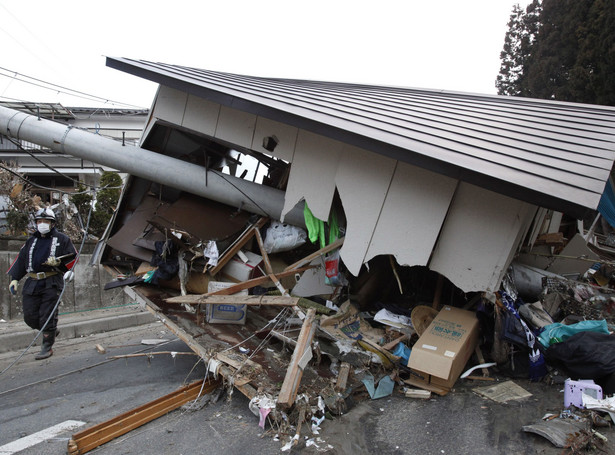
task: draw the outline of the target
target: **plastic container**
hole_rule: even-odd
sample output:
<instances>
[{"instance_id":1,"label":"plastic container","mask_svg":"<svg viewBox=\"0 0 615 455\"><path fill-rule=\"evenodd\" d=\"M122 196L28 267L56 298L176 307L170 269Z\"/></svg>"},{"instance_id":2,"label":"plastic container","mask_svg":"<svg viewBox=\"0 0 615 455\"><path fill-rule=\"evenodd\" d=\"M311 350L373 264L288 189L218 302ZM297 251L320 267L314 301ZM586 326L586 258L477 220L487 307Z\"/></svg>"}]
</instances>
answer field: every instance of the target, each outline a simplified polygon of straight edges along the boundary
<instances>
[{"instance_id":1,"label":"plastic container","mask_svg":"<svg viewBox=\"0 0 615 455\"><path fill-rule=\"evenodd\" d=\"M564 397L564 405L566 409L572 405L578 408L584 409L582 396L585 394L599 400L603 398L603 394L601 386L597 385L593 380L579 380L575 381L569 378L565 380Z\"/></svg>"}]
</instances>

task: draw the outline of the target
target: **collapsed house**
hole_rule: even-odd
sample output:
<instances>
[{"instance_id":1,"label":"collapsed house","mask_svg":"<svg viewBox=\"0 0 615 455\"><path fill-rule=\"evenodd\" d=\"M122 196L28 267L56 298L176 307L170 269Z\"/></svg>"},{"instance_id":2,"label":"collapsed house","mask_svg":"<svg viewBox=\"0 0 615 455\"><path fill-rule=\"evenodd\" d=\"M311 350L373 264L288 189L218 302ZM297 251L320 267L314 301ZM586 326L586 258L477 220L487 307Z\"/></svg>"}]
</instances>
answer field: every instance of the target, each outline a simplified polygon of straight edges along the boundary
<instances>
[{"instance_id":1,"label":"collapsed house","mask_svg":"<svg viewBox=\"0 0 615 455\"><path fill-rule=\"evenodd\" d=\"M559 292L559 303L549 308L557 318L581 277L603 280L587 284L585 294L602 291L600 318L609 311L610 274L607 245L598 251L587 241L600 233L576 220L593 220L615 160L615 112L613 108L540 100L389 87L252 77L121 58L108 58L106 65L160 84L139 147L121 146L85 137L86 132L52 128L0 110L0 132L10 135L32 135L27 139L131 173L97 258L119 277L107 286L120 287L154 313L208 363L208 368L250 399L251 405L281 422L293 411L293 423L319 412L344 412L354 393L366 385L372 396L392 388L396 379L441 394L448 393L472 357L480 364L493 359L499 339L493 328L509 297L518 304L520 295L531 303L541 300L547 283ZM509 350L496 363L505 364L512 354Z\"/></svg>"}]
</instances>

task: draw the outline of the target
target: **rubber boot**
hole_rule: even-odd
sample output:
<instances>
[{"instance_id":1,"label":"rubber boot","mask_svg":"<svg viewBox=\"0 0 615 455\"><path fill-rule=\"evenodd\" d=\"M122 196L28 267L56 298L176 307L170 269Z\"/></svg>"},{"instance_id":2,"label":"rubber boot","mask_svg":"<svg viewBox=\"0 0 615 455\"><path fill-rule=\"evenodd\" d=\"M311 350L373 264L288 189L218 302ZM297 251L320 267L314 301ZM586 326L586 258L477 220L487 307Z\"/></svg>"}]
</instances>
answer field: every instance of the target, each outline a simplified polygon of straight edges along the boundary
<instances>
[{"instance_id":1,"label":"rubber boot","mask_svg":"<svg viewBox=\"0 0 615 455\"><path fill-rule=\"evenodd\" d=\"M43 332L43 340L40 352L34 356L36 360L40 360L48 358L53 355L52 347L54 343L55 339L55 330L53 331L47 331Z\"/></svg>"}]
</instances>

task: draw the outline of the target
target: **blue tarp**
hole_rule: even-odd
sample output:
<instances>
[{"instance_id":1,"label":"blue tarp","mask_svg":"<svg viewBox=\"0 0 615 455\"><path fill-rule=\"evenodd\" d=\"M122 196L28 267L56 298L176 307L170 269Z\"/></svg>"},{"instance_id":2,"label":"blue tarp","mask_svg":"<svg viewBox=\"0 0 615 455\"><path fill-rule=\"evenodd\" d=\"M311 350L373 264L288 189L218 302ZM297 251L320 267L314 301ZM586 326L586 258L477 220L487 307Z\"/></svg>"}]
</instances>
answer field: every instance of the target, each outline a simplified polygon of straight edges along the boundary
<instances>
[{"instance_id":1,"label":"blue tarp","mask_svg":"<svg viewBox=\"0 0 615 455\"><path fill-rule=\"evenodd\" d=\"M615 227L615 194L613 182L611 178L609 178L606 184L605 189L602 195L598 206L598 210L600 213L607 221L612 227Z\"/></svg>"}]
</instances>

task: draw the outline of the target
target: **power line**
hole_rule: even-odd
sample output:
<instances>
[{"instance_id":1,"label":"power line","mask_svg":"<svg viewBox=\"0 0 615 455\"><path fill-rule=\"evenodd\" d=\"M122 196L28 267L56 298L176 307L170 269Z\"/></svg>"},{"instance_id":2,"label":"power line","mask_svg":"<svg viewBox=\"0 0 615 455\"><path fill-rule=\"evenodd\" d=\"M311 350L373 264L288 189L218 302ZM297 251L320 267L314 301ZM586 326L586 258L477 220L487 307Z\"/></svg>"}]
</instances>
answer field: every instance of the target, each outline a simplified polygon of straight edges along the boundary
<instances>
[{"instance_id":1,"label":"power line","mask_svg":"<svg viewBox=\"0 0 615 455\"><path fill-rule=\"evenodd\" d=\"M65 178L70 180L77 184L85 186L94 189L98 186L88 184L75 179L59 171L43 161L36 156L31 152L23 147L20 142L9 137L6 138L21 150L29 155L44 166L53 172L54 172ZM40 186L40 188L45 189L51 189L44 187ZM33 183L28 181L31 185L35 185ZM122 188L120 187L111 187L109 188ZM3 167L3 169L8 170L7 168ZM74 194L73 192L69 194Z\"/></svg>"},{"instance_id":2,"label":"power line","mask_svg":"<svg viewBox=\"0 0 615 455\"><path fill-rule=\"evenodd\" d=\"M135 108L144 109L143 107L112 100L65 87L23 74L6 68L0 67L0 70L10 74L4 74L0 73L0 76L2 76L28 84L59 93L63 93L72 96L78 97L92 101L101 101L105 103L115 104Z\"/></svg>"}]
</instances>

